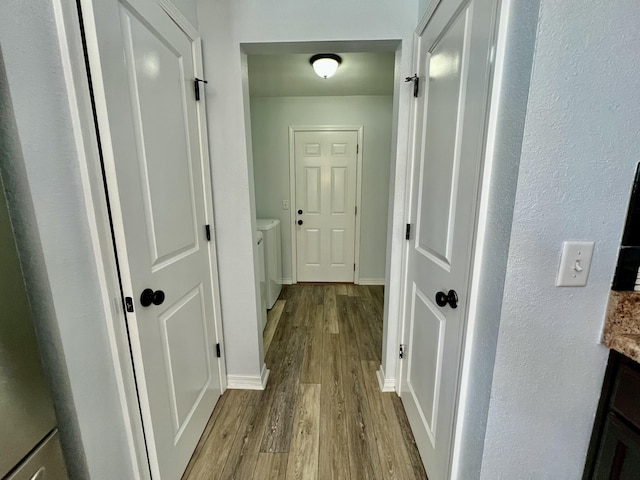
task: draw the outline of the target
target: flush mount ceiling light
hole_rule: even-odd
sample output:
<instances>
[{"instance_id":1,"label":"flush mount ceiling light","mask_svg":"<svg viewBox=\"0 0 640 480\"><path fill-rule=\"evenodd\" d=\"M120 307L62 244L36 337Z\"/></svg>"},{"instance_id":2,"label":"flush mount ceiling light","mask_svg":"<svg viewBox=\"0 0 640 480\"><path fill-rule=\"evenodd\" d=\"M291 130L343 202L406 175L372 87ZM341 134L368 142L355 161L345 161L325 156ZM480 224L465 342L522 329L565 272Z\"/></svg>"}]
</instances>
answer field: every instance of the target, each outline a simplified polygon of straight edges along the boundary
<instances>
[{"instance_id":1,"label":"flush mount ceiling light","mask_svg":"<svg viewBox=\"0 0 640 480\"><path fill-rule=\"evenodd\" d=\"M315 54L310 58L310 62L316 74L322 78L328 78L334 75L342 61L341 57L338 55L329 53Z\"/></svg>"}]
</instances>

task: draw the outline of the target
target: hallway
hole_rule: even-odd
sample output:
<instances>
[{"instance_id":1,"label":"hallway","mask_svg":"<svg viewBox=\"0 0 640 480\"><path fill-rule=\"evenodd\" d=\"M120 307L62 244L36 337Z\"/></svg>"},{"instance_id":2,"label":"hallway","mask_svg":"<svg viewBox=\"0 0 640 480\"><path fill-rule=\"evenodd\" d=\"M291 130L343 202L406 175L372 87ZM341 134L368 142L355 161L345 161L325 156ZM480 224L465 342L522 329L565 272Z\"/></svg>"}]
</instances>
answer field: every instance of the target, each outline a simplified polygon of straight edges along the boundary
<instances>
[{"instance_id":1,"label":"hallway","mask_svg":"<svg viewBox=\"0 0 640 480\"><path fill-rule=\"evenodd\" d=\"M266 391L227 390L219 401L183 477L183 480L226 479L391 479L427 479L401 402L395 393L381 393L376 376L382 348L383 287L375 286L298 284L284 287L280 298L269 313L264 339L266 362L271 374Z\"/></svg>"}]
</instances>

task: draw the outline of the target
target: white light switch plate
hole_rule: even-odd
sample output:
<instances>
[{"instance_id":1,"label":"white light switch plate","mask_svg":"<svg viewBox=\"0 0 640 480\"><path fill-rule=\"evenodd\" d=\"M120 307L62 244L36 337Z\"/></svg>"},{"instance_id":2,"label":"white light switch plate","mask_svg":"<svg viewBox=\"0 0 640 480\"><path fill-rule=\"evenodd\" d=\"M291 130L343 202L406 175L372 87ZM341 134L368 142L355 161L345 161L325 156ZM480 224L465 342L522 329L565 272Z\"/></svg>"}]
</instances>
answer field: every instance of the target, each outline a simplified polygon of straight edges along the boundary
<instances>
[{"instance_id":1,"label":"white light switch plate","mask_svg":"<svg viewBox=\"0 0 640 480\"><path fill-rule=\"evenodd\" d=\"M556 286L586 286L590 268L594 247L594 242L563 242L563 250L557 279Z\"/></svg>"},{"instance_id":2,"label":"white light switch plate","mask_svg":"<svg viewBox=\"0 0 640 480\"><path fill-rule=\"evenodd\" d=\"M282 209L284 210L288 210L289 208L289 200L282 200Z\"/></svg>"}]
</instances>

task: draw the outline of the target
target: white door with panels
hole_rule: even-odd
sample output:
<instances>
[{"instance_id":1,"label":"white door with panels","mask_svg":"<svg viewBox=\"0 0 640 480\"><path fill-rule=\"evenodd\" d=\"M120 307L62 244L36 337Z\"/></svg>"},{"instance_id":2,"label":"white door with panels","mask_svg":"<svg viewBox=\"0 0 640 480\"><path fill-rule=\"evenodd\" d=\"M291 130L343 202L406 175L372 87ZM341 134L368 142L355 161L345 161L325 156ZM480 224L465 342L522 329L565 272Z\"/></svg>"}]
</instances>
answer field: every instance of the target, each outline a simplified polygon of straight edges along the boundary
<instances>
[{"instance_id":1,"label":"white door with panels","mask_svg":"<svg viewBox=\"0 0 640 480\"><path fill-rule=\"evenodd\" d=\"M355 267L356 209L358 144L358 131L295 131L294 136L295 168L296 268L297 282L353 282Z\"/></svg>"},{"instance_id":2,"label":"white door with panels","mask_svg":"<svg viewBox=\"0 0 640 480\"><path fill-rule=\"evenodd\" d=\"M221 327L213 231L209 165L204 123L204 93L196 96L194 79L202 70L199 37L189 25L180 26L153 0L102 0L82 3L102 146L127 313L127 320L148 453L153 479L174 480L181 477L220 395L224 363L217 356Z\"/></svg>"},{"instance_id":3,"label":"white door with panels","mask_svg":"<svg viewBox=\"0 0 640 480\"><path fill-rule=\"evenodd\" d=\"M450 477L450 462L469 289L480 176L483 154L489 91L492 68L491 57L497 8L495 0L441 0L418 38L417 55L419 86L414 111L414 135L409 237L406 260L404 354L402 365L401 396L421 455L430 480L443 480Z\"/></svg>"}]
</instances>

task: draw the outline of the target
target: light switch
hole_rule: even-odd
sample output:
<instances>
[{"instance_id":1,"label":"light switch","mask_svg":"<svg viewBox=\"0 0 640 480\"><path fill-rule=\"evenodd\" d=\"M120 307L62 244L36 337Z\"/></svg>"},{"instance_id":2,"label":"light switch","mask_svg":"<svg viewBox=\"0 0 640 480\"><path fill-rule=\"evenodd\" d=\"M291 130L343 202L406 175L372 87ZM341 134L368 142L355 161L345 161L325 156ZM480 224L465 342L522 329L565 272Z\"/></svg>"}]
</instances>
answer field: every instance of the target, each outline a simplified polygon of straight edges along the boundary
<instances>
[{"instance_id":1,"label":"light switch","mask_svg":"<svg viewBox=\"0 0 640 480\"><path fill-rule=\"evenodd\" d=\"M563 248L559 271L557 279L556 286L586 286L590 268L594 247L594 242L563 242Z\"/></svg>"},{"instance_id":2,"label":"light switch","mask_svg":"<svg viewBox=\"0 0 640 480\"><path fill-rule=\"evenodd\" d=\"M288 210L289 208L289 200L282 200L282 209L284 210Z\"/></svg>"}]
</instances>

